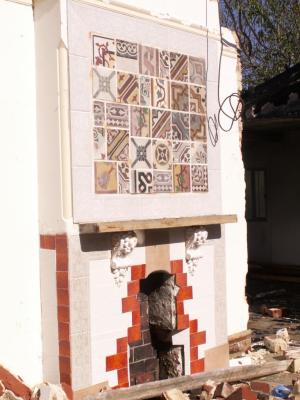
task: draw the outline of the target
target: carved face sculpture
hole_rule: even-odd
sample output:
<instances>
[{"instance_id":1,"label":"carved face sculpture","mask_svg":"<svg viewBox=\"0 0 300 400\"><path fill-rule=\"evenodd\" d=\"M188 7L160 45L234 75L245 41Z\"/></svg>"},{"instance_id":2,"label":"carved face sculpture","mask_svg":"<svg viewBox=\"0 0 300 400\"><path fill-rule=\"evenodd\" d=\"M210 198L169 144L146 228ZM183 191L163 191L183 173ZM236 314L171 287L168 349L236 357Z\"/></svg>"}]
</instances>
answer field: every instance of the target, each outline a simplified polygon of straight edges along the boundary
<instances>
[{"instance_id":1,"label":"carved face sculpture","mask_svg":"<svg viewBox=\"0 0 300 400\"><path fill-rule=\"evenodd\" d=\"M195 246L198 246L205 243L207 239L208 235L208 232L205 230L199 230L194 232L194 236L193 241Z\"/></svg>"},{"instance_id":2,"label":"carved face sculpture","mask_svg":"<svg viewBox=\"0 0 300 400\"><path fill-rule=\"evenodd\" d=\"M132 237L128 236L124 236L126 237L121 238L120 243L120 249L121 253L126 254L130 254L135 247L137 243L137 238L133 236Z\"/></svg>"}]
</instances>

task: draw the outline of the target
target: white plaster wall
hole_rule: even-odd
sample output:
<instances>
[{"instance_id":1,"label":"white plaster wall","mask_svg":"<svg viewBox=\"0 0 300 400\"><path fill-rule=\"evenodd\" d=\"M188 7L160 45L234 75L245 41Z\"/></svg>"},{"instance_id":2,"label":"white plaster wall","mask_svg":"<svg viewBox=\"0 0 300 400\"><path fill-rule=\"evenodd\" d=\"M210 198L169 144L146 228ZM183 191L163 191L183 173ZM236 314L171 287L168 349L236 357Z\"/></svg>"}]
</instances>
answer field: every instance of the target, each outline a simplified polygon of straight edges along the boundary
<instances>
[{"instance_id":1,"label":"white plaster wall","mask_svg":"<svg viewBox=\"0 0 300 400\"><path fill-rule=\"evenodd\" d=\"M246 276L248 267L247 262L247 230L245 218L245 190L244 169L240 145L240 135L238 123L235 122L230 132L226 133L222 131L219 132L220 139L221 159L221 170L222 212L225 214L237 214L238 218L238 223L225 225L225 254L227 277L227 303L228 335L247 329L248 315L248 307L246 302L245 293ZM237 79L227 79L237 73L237 60L224 54L222 58L222 66L220 80L220 97L221 101L227 96L238 91L238 86ZM223 126L227 127L231 124L229 118L222 118ZM234 42L232 35L227 31L227 38L232 42ZM225 111L229 113L228 102L225 106Z\"/></svg>"},{"instance_id":2,"label":"white plaster wall","mask_svg":"<svg viewBox=\"0 0 300 400\"><path fill-rule=\"evenodd\" d=\"M36 119L34 33L32 8L18 3L0 0L0 41L1 55L0 74L1 78L0 103L1 114L0 123L2 142L0 148L0 176L2 189L0 202L1 226L0 240L1 246L0 280L1 284L0 296L1 312L0 347L0 363L22 377L27 383L31 384L42 381L40 292L39 273L39 245L38 222L37 183Z\"/></svg>"}]
</instances>

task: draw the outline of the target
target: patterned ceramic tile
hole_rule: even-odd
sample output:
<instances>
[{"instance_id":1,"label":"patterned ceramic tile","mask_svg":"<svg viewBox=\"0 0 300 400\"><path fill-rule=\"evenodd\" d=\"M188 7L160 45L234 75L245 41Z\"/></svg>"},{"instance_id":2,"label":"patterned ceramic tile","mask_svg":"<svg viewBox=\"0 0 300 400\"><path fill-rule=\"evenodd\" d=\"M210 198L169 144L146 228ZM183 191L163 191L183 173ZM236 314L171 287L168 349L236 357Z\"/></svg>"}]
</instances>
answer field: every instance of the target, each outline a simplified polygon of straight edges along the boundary
<instances>
[{"instance_id":1,"label":"patterned ceramic tile","mask_svg":"<svg viewBox=\"0 0 300 400\"><path fill-rule=\"evenodd\" d=\"M206 112L206 88L192 85L190 85L190 111L193 112L203 114L207 113Z\"/></svg>"},{"instance_id":2,"label":"patterned ceramic tile","mask_svg":"<svg viewBox=\"0 0 300 400\"><path fill-rule=\"evenodd\" d=\"M116 101L117 86L116 83L116 72L109 69L103 68L93 68L92 78L93 92L93 97L94 99L110 101Z\"/></svg>"},{"instance_id":3,"label":"patterned ceramic tile","mask_svg":"<svg viewBox=\"0 0 300 400\"><path fill-rule=\"evenodd\" d=\"M191 158L190 155L190 143L188 142L173 142L173 162L176 163L189 163Z\"/></svg>"},{"instance_id":4,"label":"patterned ceramic tile","mask_svg":"<svg viewBox=\"0 0 300 400\"><path fill-rule=\"evenodd\" d=\"M131 167L135 169L148 169L152 168L152 151L151 140L142 138L131 138L130 158L131 162Z\"/></svg>"},{"instance_id":5,"label":"patterned ceramic tile","mask_svg":"<svg viewBox=\"0 0 300 400\"><path fill-rule=\"evenodd\" d=\"M190 130L191 140L196 141L196 140L205 141L206 139L206 121L204 116L202 116L195 114L190 114Z\"/></svg>"},{"instance_id":6,"label":"patterned ceramic tile","mask_svg":"<svg viewBox=\"0 0 300 400\"><path fill-rule=\"evenodd\" d=\"M149 75L154 76L154 77L159 75L159 53L158 49L152 48L147 46L139 45L139 70L140 74Z\"/></svg>"},{"instance_id":7,"label":"patterned ceramic tile","mask_svg":"<svg viewBox=\"0 0 300 400\"><path fill-rule=\"evenodd\" d=\"M114 68L115 66L115 40L110 38L94 35L93 38L93 64L97 66L101 66L110 68Z\"/></svg>"},{"instance_id":8,"label":"patterned ceramic tile","mask_svg":"<svg viewBox=\"0 0 300 400\"><path fill-rule=\"evenodd\" d=\"M122 103L133 104L139 104L139 83L138 76L134 74L124 73L118 72L117 78L118 96L118 101Z\"/></svg>"},{"instance_id":9,"label":"patterned ceramic tile","mask_svg":"<svg viewBox=\"0 0 300 400\"><path fill-rule=\"evenodd\" d=\"M115 129L107 129L107 155L109 160L120 161L124 161L128 160L129 152L129 132L125 130Z\"/></svg>"},{"instance_id":10,"label":"patterned ceramic tile","mask_svg":"<svg viewBox=\"0 0 300 400\"><path fill-rule=\"evenodd\" d=\"M106 162L100 161L95 163L95 193L117 193L117 164L114 162Z\"/></svg>"},{"instance_id":11,"label":"patterned ceramic tile","mask_svg":"<svg viewBox=\"0 0 300 400\"><path fill-rule=\"evenodd\" d=\"M132 192L135 193L152 193L153 187L153 176L152 171L147 171L133 170L131 171L132 175Z\"/></svg>"},{"instance_id":12,"label":"patterned ceramic tile","mask_svg":"<svg viewBox=\"0 0 300 400\"><path fill-rule=\"evenodd\" d=\"M151 78L146 76L140 76L140 104L144 106L151 106Z\"/></svg>"},{"instance_id":13,"label":"patterned ceramic tile","mask_svg":"<svg viewBox=\"0 0 300 400\"><path fill-rule=\"evenodd\" d=\"M177 192L189 192L190 190L190 165L186 164L174 164L173 167L173 173L174 191Z\"/></svg>"},{"instance_id":14,"label":"patterned ceramic tile","mask_svg":"<svg viewBox=\"0 0 300 400\"><path fill-rule=\"evenodd\" d=\"M152 80L152 105L153 107L162 108L169 108L170 104L169 93L169 82L170 81L162 79L154 78Z\"/></svg>"},{"instance_id":15,"label":"patterned ceramic tile","mask_svg":"<svg viewBox=\"0 0 300 400\"><path fill-rule=\"evenodd\" d=\"M153 140L152 146L153 150L153 167L154 169L163 170L169 170L171 169L172 157L172 141Z\"/></svg>"},{"instance_id":16,"label":"patterned ceramic tile","mask_svg":"<svg viewBox=\"0 0 300 400\"><path fill-rule=\"evenodd\" d=\"M172 139L175 140L188 140L190 139L189 134L189 114L185 113L176 112L172 112Z\"/></svg>"},{"instance_id":17,"label":"patterned ceramic tile","mask_svg":"<svg viewBox=\"0 0 300 400\"><path fill-rule=\"evenodd\" d=\"M171 52L170 55L170 67L171 67L170 71L171 75L171 79L174 80L186 82L188 81L188 56L177 53Z\"/></svg>"},{"instance_id":18,"label":"patterned ceramic tile","mask_svg":"<svg viewBox=\"0 0 300 400\"><path fill-rule=\"evenodd\" d=\"M191 57L189 57L189 68L190 82L196 84L200 85L204 85L206 84L205 77L206 73L205 68L205 60L201 58Z\"/></svg>"},{"instance_id":19,"label":"patterned ceramic tile","mask_svg":"<svg viewBox=\"0 0 300 400\"><path fill-rule=\"evenodd\" d=\"M162 110L152 109L152 137L155 138L170 139L171 135L171 112Z\"/></svg>"},{"instance_id":20,"label":"patterned ceramic tile","mask_svg":"<svg viewBox=\"0 0 300 400\"><path fill-rule=\"evenodd\" d=\"M170 79L170 54L168 51L162 50L159 53L159 75L161 78Z\"/></svg>"},{"instance_id":21,"label":"patterned ceramic tile","mask_svg":"<svg viewBox=\"0 0 300 400\"><path fill-rule=\"evenodd\" d=\"M176 83L172 82L171 85L171 108L175 110L184 111L189 111L189 94L188 85L179 83Z\"/></svg>"},{"instance_id":22,"label":"patterned ceramic tile","mask_svg":"<svg viewBox=\"0 0 300 400\"><path fill-rule=\"evenodd\" d=\"M203 143L199 142L193 142L191 146L191 160L192 164L207 164L207 145Z\"/></svg>"},{"instance_id":23,"label":"patterned ceramic tile","mask_svg":"<svg viewBox=\"0 0 300 400\"><path fill-rule=\"evenodd\" d=\"M195 192L207 192L208 190L208 173L207 168L206 166L198 165L192 165L191 172L192 170L192 191Z\"/></svg>"},{"instance_id":24,"label":"patterned ceramic tile","mask_svg":"<svg viewBox=\"0 0 300 400\"><path fill-rule=\"evenodd\" d=\"M105 129L103 128L95 127L93 128L94 144L94 158L97 159L102 160L106 158L106 142Z\"/></svg>"},{"instance_id":25,"label":"patterned ceramic tile","mask_svg":"<svg viewBox=\"0 0 300 400\"><path fill-rule=\"evenodd\" d=\"M105 122L105 108L104 103L99 101L95 101L93 105L94 123L95 126L103 126Z\"/></svg>"},{"instance_id":26,"label":"patterned ceramic tile","mask_svg":"<svg viewBox=\"0 0 300 400\"><path fill-rule=\"evenodd\" d=\"M131 125L130 134L133 136L137 136L150 137L150 110L149 108L132 106L131 109Z\"/></svg>"},{"instance_id":27,"label":"patterned ceramic tile","mask_svg":"<svg viewBox=\"0 0 300 400\"><path fill-rule=\"evenodd\" d=\"M173 190L173 185L172 172L170 171L162 171L154 170L153 173L153 192L156 193L172 192Z\"/></svg>"},{"instance_id":28,"label":"patterned ceramic tile","mask_svg":"<svg viewBox=\"0 0 300 400\"><path fill-rule=\"evenodd\" d=\"M126 162L122 162L118 163L118 181L119 193L130 193L130 175L129 164Z\"/></svg>"},{"instance_id":29,"label":"patterned ceramic tile","mask_svg":"<svg viewBox=\"0 0 300 400\"><path fill-rule=\"evenodd\" d=\"M138 47L137 43L130 42L122 40L116 39L116 67L118 70L125 71L133 73L139 73L138 54Z\"/></svg>"},{"instance_id":30,"label":"patterned ceramic tile","mask_svg":"<svg viewBox=\"0 0 300 400\"><path fill-rule=\"evenodd\" d=\"M129 109L127 105L115 103L106 103L106 126L111 127L127 129L129 128Z\"/></svg>"}]
</instances>

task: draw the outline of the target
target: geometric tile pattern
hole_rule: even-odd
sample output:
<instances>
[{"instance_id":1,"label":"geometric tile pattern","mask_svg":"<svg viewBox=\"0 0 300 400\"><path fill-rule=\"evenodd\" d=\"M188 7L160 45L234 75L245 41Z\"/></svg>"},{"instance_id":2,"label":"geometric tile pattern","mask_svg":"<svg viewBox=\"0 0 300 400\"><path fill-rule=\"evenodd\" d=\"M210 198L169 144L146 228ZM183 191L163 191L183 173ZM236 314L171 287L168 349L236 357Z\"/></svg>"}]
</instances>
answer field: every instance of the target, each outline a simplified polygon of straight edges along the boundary
<instances>
[{"instance_id":1,"label":"geometric tile pattern","mask_svg":"<svg viewBox=\"0 0 300 400\"><path fill-rule=\"evenodd\" d=\"M94 184L96 194L115 193L121 194L136 193L142 194L155 193L204 192L208 191L208 184L206 114L206 68L204 59L143 45L139 43L126 41L121 38L111 38L99 34L92 36L92 114L93 153L95 177Z\"/></svg>"}]
</instances>

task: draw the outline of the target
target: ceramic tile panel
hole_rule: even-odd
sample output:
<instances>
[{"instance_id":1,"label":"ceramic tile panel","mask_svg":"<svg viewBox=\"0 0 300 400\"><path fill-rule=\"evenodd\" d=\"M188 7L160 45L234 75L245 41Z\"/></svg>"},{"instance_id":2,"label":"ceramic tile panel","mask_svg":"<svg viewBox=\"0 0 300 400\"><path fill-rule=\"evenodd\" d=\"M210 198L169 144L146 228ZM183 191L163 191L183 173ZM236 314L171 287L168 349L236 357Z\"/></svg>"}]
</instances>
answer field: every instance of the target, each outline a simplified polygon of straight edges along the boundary
<instances>
[{"instance_id":1,"label":"ceramic tile panel","mask_svg":"<svg viewBox=\"0 0 300 400\"><path fill-rule=\"evenodd\" d=\"M92 114L94 174L95 194L117 193L121 194L141 194L197 192L204 192L208 190L207 140L206 125L206 78L205 61L200 58L163 49L154 48L143 44L126 40L121 37L111 38L96 33L92 38L93 57L91 62L92 80Z\"/></svg>"}]
</instances>

